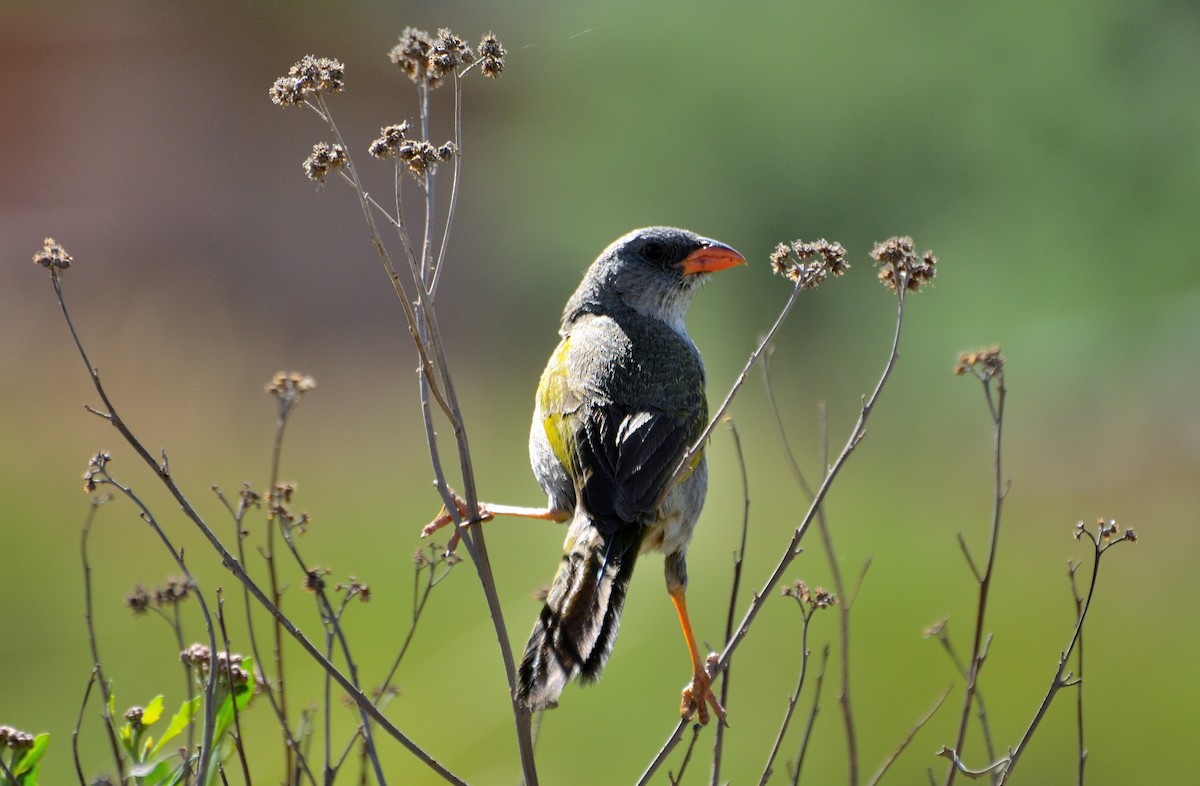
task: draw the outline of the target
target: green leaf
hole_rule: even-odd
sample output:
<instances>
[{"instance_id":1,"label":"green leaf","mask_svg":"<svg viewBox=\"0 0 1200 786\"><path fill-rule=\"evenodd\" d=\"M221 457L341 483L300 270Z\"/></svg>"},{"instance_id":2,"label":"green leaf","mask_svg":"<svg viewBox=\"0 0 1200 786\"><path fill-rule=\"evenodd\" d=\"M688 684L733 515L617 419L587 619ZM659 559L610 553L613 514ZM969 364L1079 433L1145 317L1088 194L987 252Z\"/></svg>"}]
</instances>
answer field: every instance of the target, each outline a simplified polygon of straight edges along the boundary
<instances>
[{"instance_id":1,"label":"green leaf","mask_svg":"<svg viewBox=\"0 0 1200 786\"><path fill-rule=\"evenodd\" d=\"M157 754L166 743L183 731L195 716L202 702L202 696L198 695L190 700L184 701L179 710L173 717L162 737L152 751L151 755Z\"/></svg>"},{"instance_id":2,"label":"green leaf","mask_svg":"<svg viewBox=\"0 0 1200 786\"><path fill-rule=\"evenodd\" d=\"M32 747L23 751L11 767L13 775L19 779L23 773L31 773L32 781L29 776L22 782L28 786L33 786L36 782L36 775L34 771L44 754L49 743L49 733L43 733L36 736Z\"/></svg>"},{"instance_id":3,"label":"green leaf","mask_svg":"<svg viewBox=\"0 0 1200 786\"><path fill-rule=\"evenodd\" d=\"M149 727L159 720L163 712L163 705L164 703L162 695L158 695L144 708L142 718L142 727Z\"/></svg>"}]
</instances>

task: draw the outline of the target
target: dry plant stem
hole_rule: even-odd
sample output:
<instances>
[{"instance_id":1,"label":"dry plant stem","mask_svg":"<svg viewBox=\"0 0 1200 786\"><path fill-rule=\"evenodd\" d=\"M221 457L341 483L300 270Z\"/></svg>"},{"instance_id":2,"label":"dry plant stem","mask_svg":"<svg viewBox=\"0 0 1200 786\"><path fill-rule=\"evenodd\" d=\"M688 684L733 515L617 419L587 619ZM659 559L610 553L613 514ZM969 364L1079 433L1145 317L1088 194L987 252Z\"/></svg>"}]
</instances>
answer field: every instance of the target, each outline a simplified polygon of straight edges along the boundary
<instances>
[{"instance_id":1,"label":"dry plant stem","mask_svg":"<svg viewBox=\"0 0 1200 786\"><path fill-rule=\"evenodd\" d=\"M898 746L892 751L876 773L868 783L868 786L877 786L890 767L906 749L916 735L940 708L952 690L952 685L946 688L936 702L924 716L918 720Z\"/></svg>"},{"instance_id":2,"label":"dry plant stem","mask_svg":"<svg viewBox=\"0 0 1200 786\"><path fill-rule=\"evenodd\" d=\"M993 474L994 492L991 531L986 564L979 578L979 595L973 640L957 734L953 750L961 756L967 732L971 708L986 650L984 644L986 611L997 550L1003 502L1006 494L1002 466L1002 450L1003 420L1006 395L1003 373L996 376L982 379L983 388L993 425L994 470ZM959 769L951 765L946 776L945 786L952 786ZM993 397L991 379L997 380L997 396Z\"/></svg>"},{"instance_id":3,"label":"dry plant stem","mask_svg":"<svg viewBox=\"0 0 1200 786\"><path fill-rule=\"evenodd\" d=\"M12 772L5 762L0 757L0 775L3 775L5 779L5 786L9 784L17 784L16 776Z\"/></svg>"},{"instance_id":4,"label":"dry plant stem","mask_svg":"<svg viewBox=\"0 0 1200 786\"><path fill-rule=\"evenodd\" d=\"M91 364L72 322L64 301L59 279L52 278L59 304L73 339L90 376L94 387L106 410L103 416L157 476L180 507L186 518L191 521L221 558L222 565L249 590L257 602L282 624L284 629L320 667L330 674L358 705L390 735L449 783L466 784L402 732L385 716L375 708L370 699L333 665L270 599L248 574L241 563L223 544L183 493L164 464L159 464L121 418L102 384L98 370Z\"/></svg>"},{"instance_id":5,"label":"dry plant stem","mask_svg":"<svg viewBox=\"0 0 1200 786\"><path fill-rule=\"evenodd\" d=\"M732 636L747 539L750 507L749 484L743 449L736 426L731 418L725 418L733 439L741 476L743 493L743 513L739 548L733 553L734 565L726 623L725 641ZM727 723L717 723L715 731L710 786L720 786L720 771ZM721 684L720 705L727 709L730 686L731 669L727 668Z\"/></svg>"},{"instance_id":6,"label":"dry plant stem","mask_svg":"<svg viewBox=\"0 0 1200 786\"><path fill-rule=\"evenodd\" d=\"M243 742L243 735L240 723L240 712L237 706L237 701L231 703L236 748L243 775L245 786L250 786L252 782ZM226 653L232 652L224 615L224 601L222 588L218 586L216 590L217 596L217 609L216 616L222 639L223 648ZM235 685L232 669L232 663L227 659L225 665L225 674L230 686Z\"/></svg>"},{"instance_id":7,"label":"dry plant stem","mask_svg":"<svg viewBox=\"0 0 1200 786\"><path fill-rule=\"evenodd\" d=\"M397 655L382 682L385 692L390 685L414 637L417 626L432 590L448 573L448 570L441 575L435 577L433 564L429 564L429 575L423 591L420 589L419 582L423 568L418 566L414 572L413 593L413 609L409 629Z\"/></svg>"},{"instance_id":8,"label":"dry plant stem","mask_svg":"<svg viewBox=\"0 0 1200 786\"><path fill-rule=\"evenodd\" d=\"M72 733L72 757L80 786L84 786L87 782L83 772L82 764L78 746L79 735L87 705L89 701L91 692L97 681L97 672L94 667L90 672L88 681Z\"/></svg>"},{"instance_id":9,"label":"dry plant stem","mask_svg":"<svg viewBox=\"0 0 1200 786\"><path fill-rule=\"evenodd\" d=\"M461 155L460 148L453 157L451 162L452 166L450 198L448 210L448 218L444 225L442 238L438 249L437 258L432 269L428 289L431 300L435 298L443 267L450 234L451 221L448 219L454 215L456 207L459 182L459 159ZM462 139L461 124L462 91L460 74L454 73L453 79L454 97L454 139L457 146Z\"/></svg>"},{"instance_id":10,"label":"dry plant stem","mask_svg":"<svg viewBox=\"0 0 1200 786\"><path fill-rule=\"evenodd\" d=\"M792 786L798 786L800 776L817 715L819 714L820 700L824 679L829 657L829 645L826 644L822 652L822 660L820 668L817 674L812 705L810 712L800 743L795 766L792 772Z\"/></svg>"},{"instance_id":11,"label":"dry plant stem","mask_svg":"<svg viewBox=\"0 0 1200 786\"><path fill-rule=\"evenodd\" d=\"M976 706L976 712L985 744L988 760L995 760L996 756L993 739L990 728L989 718L982 691L977 684L974 699ZM938 638L964 682L967 678L967 670L954 648L950 637L943 632ZM964 551L969 562L970 560L969 552ZM990 641L983 648L988 649ZM976 573L977 579L980 574Z\"/></svg>"},{"instance_id":12,"label":"dry plant stem","mask_svg":"<svg viewBox=\"0 0 1200 786\"><path fill-rule=\"evenodd\" d=\"M703 448L716 425L724 416L738 392L747 380L753 367L764 353L790 312L802 290L800 281L797 281L789 298L772 326L749 357L742 371L736 379L727 395L699 437L687 451L666 488L671 488L688 472L694 458Z\"/></svg>"},{"instance_id":13,"label":"dry plant stem","mask_svg":"<svg viewBox=\"0 0 1200 786\"><path fill-rule=\"evenodd\" d=\"M896 364L903 322L905 288L903 279L897 287L898 308L893 340L885 367L871 395L863 400L859 416L843 449L826 474L807 512L795 531L779 561L760 591L756 593L740 624L713 669L713 678L723 673L733 653L745 638L754 620L792 562L799 553L799 547L833 483L851 454L866 434L866 424ZM638 783L643 785L651 778L669 752L677 745L687 721L680 721L672 734L648 766ZM735 386L739 387L750 367L779 325L779 321L752 356L752 360ZM795 293L784 309L785 315L794 300ZM730 403L728 397L723 408Z\"/></svg>"},{"instance_id":14,"label":"dry plant stem","mask_svg":"<svg viewBox=\"0 0 1200 786\"><path fill-rule=\"evenodd\" d=\"M702 728L701 724L697 723L693 725L693 734L686 750L678 773L676 774L668 772L668 779L672 786L677 786L681 783L692 756L697 741Z\"/></svg>"},{"instance_id":15,"label":"dry plant stem","mask_svg":"<svg viewBox=\"0 0 1200 786\"><path fill-rule=\"evenodd\" d=\"M1078 683L1076 697L1077 742L1078 752L1077 785L1083 786L1085 777L1085 768L1087 753L1085 742L1084 725L1083 683L1084 677L1084 637L1081 629L1078 639L1076 650L1077 665L1076 672ZM1079 594L1076 582L1076 573L1079 563L1073 562L1068 565L1068 571L1073 599L1077 618L1083 613L1083 597Z\"/></svg>"},{"instance_id":16,"label":"dry plant stem","mask_svg":"<svg viewBox=\"0 0 1200 786\"><path fill-rule=\"evenodd\" d=\"M349 157L344 172L357 196L374 245L403 308L410 333L420 357L422 407L425 412L426 432L439 494L454 520L456 531L467 532L466 544L482 586L505 666L523 773L527 786L537 786L537 777L529 726L529 713L520 706L515 696L515 664L503 619L478 513L478 499L465 429L451 380L424 275L429 248L428 241L432 216L431 191L427 190L426 240L420 266L415 262L412 248L399 215L395 222L408 256L416 287L422 292L417 299L415 313L379 233L372 210L373 204L362 185L352 161ZM453 429L457 446L467 509L474 512L464 529L436 453L436 435L427 409L430 394L437 400ZM339 144L348 150L321 95L317 94L317 105L309 104L329 125ZM428 129L427 93L422 88L422 125ZM443 398L435 379L431 355L435 356L440 372L436 377L446 391ZM452 221L452 214L446 217L447 227ZM462 150L457 138L454 143Z\"/></svg>"},{"instance_id":17,"label":"dry plant stem","mask_svg":"<svg viewBox=\"0 0 1200 786\"><path fill-rule=\"evenodd\" d=\"M1000 785L1006 783L1057 693L1063 687L1076 684L1077 680L1071 680L1066 672L1070 656L1081 640L1085 620L1096 586L1101 557L1107 549L1124 540L1125 536L1101 546L1098 534L1093 542L1094 550L1092 569L1089 584L1073 634L1067 649L1061 652L1056 671L1049 687L1029 726L1016 746L1011 749L1007 762L999 781Z\"/></svg>"},{"instance_id":18,"label":"dry plant stem","mask_svg":"<svg viewBox=\"0 0 1200 786\"><path fill-rule=\"evenodd\" d=\"M851 785L858 783L858 764L857 741L850 691L849 645L850 613L854 598L846 593L839 562L823 507L817 509L818 526L831 571L835 594L839 599L838 610L840 645L839 651L841 675L841 688L839 700L847 744L848 770L848 781ZM763 365L766 389L790 469L798 485L811 503L814 494L791 448L770 377L770 352ZM823 403L819 408L818 416L821 436L821 467L827 466L828 442L828 430Z\"/></svg>"},{"instance_id":19,"label":"dry plant stem","mask_svg":"<svg viewBox=\"0 0 1200 786\"><path fill-rule=\"evenodd\" d=\"M110 686L104 675L100 657L94 623L90 560L88 554L88 540L93 522L103 499L91 497L88 513L81 528L80 547L84 578L85 624L89 646L92 658L94 679L100 683L102 705L101 711L103 722L112 752L117 773L122 779L122 783L126 783L124 758L116 734L114 723L109 711L111 696Z\"/></svg>"},{"instance_id":20,"label":"dry plant stem","mask_svg":"<svg viewBox=\"0 0 1200 786\"><path fill-rule=\"evenodd\" d=\"M292 766L285 770L289 778L288 784L298 783L293 777L294 773L304 773L310 783L316 786L317 781L308 764L307 759L300 751L297 738L292 732L290 724L279 702L274 689L267 685L264 693L280 725L286 750L295 752L296 758ZM237 560L240 565L247 565L244 542L243 522L247 511L246 498L242 496L236 509L232 507L219 489L213 490L234 519L237 554ZM251 651L256 663L263 663L254 629L250 586L245 582L241 582L245 617L247 621L247 634Z\"/></svg>"},{"instance_id":21,"label":"dry plant stem","mask_svg":"<svg viewBox=\"0 0 1200 786\"><path fill-rule=\"evenodd\" d=\"M102 478L102 482L117 489L136 506L143 520L149 525L165 548L170 552L177 567L183 574L189 586L195 588L195 594L204 622L209 644L210 662L209 678L205 686L204 713L204 725L202 733L197 782L205 784L210 762L206 753L212 751L216 709L214 700L218 669L216 636L212 618L202 592L187 567L181 551L176 549L142 500L128 487L121 485L104 470L98 477ZM167 465L164 457L162 466ZM110 409L110 416L116 418Z\"/></svg>"},{"instance_id":22,"label":"dry plant stem","mask_svg":"<svg viewBox=\"0 0 1200 786\"><path fill-rule=\"evenodd\" d=\"M278 417L272 460L270 502L269 518L280 527L280 532L301 573L308 570L283 515L277 513L276 508L282 505L281 494L277 486L283 436L291 407L281 406ZM319 613L326 622L326 658L332 663L332 646L335 639L340 643L351 681L355 687L361 691L357 669L339 622L340 614L335 614L323 588L317 587ZM386 781L374 742L370 719L360 706L361 727L367 754L374 768L379 786L386 786ZM330 724L331 694L330 676L327 671L325 683L326 703L325 733L326 749L325 762L327 783L331 781L329 769L331 758ZM293 756L287 756L289 773ZM282 700L283 692L281 683L281 711L285 710ZM284 734L286 739L291 736L285 727ZM276 619L276 629L281 627Z\"/></svg>"},{"instance_id":23,"label":"dry plant stem","mask_svg":"<svg viewBox=\"0 0 1200 786\"><path fill-rule=\"evenodd\" d=\"M274 512L275 507L283 438L287 420L286 411L281 407L277 416L268 487L268 509L266 533L266 551L263 555L268 567L269 582L273 604L282 609L283 603L282 593L278 579L278 570L275 559L275 528L283 525ZM294 748L289 744L291 735L288 715L283 653L283 631L279 621L275 620L274 625L273 656L275 668L285 756L285 772L293 772Z\"/></svg>"},{"instance_id":24,"label":"dry plant stem","mask_svg":"<svg viewBox=\"0 0 1200 786\"><path fill-rule=\"evenodd\" d=\"M808 647L808 631L812 613L812 609L805 611L802 605L801 664L796 686L788 701L786 710L758 782L759 786L765 786L773 772L774 763L789 726L806 678L809 659L811 653Z\"/></svg>"},{"instance_id":25,"label":"dry plant stem","mask_svg":"<svg viewBox=\"0 0 1200 786\"><path fill-rule=\"evenodd\" d=\"M339 615L335 613L324 589L318 585L316 592L319 613L325 622L327 642L329 646L325 658L332 663L332 642L336 641L339 645L349 673L349 681L357 692L363 694L356 666L339 620ZM369 758L380 786L386 786L386 780L377 753L369 715L361 704L358 709L362 723L361 729ZM304 573L308 570L289 528L281 526L281 534L300 571ZM326 706L327 714L332 702L327 701ZM330 760L327 751L326 768ZM328 713L327 715L326 731L328 732Z\"/></svg>"}]
</instances>

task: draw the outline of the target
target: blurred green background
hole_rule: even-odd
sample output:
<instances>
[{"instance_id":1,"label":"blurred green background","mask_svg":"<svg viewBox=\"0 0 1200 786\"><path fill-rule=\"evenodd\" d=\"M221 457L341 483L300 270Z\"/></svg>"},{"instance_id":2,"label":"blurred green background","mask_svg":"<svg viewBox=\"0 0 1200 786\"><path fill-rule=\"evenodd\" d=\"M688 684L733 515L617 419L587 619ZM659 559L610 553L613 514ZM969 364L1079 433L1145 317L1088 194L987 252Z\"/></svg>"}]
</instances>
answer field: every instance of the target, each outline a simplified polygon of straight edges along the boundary
<instances>
[{"instance_id":1,"label":"blurred green background","mask_svg":"<svg viewBox=\"0 0 1200 786\"><path fill-rule=\"evenodd\" d=\"M470 3L6 4L1 28L0 225L0 722L53 735L45 783L71 782L70 736L88 674L77 535L87 507L79 478L92 452L113 449L113 473L145 494L208 591L235 585L112 431L81 407L97 403L33 253L52 234L77 258L65 282L74 318L122 413L151 449L166 448L174 474L222 534L233 530L207 487L266 483L274 409L261 387L278 368L301 369L319 381L290 428L283 471L315 522L302 543L307 559L371 583L374 599L347 616L365 681L378 680L406 629L418 528L436 511L414 386L415 356L348 189L308 183L298 164L324 132L310 112L272 107L266 87L303 53L336 56L346 62L349 88L333 109L377 196L388 193L388 171L361 155L380 125L415 116L413 91L383 56L404 26L451 27L471 41L493 29L510 52L502 80L466 83L462 189L440 310L484 498L525 505L542 499L524 459L530 399L565 299L596 252L633 226L678 223L739 247L753 265L719 276L697 299L689 319L718 401L789 293L770 273L765 258L777 241L830 237L851 250L851 274L805 297L778 339L773 370L790 437L810 474L819 468L818 402L826 401L832 443L839 446L885 360L895 301L875 283L866 255L873 241L908 233L942 258L935 287L911 300L898 370L827 507L846 575L872 560L853 609L852 677L862 770L870 774L956 676L949 659L921 631L942 616L965 652L976 598L955 534L983 554L991 502L989 421L978 383L950 374L957 352L998 341L1008 357L1007 501L988 627L995 635L981 684L1000 749L1015 743L1034 714L1074 620L1065 564L1090 554L1070 537L1074 522L1112 516L1142 539L1107 556L1086 634L1088 765L1092 783L1179 783L1194 769L1187 744L1200 730L1198 531L1200 276L1200 11L1194 2L633 3L509 3L490 11ZM544 784L632 782L671 730L688 662L655 557L639 566L615 654L598 688L570 688L542 726L537 755ZM425 748L473 784L514 784L519 769L494 636L474 572L464 564L432 595L389 714ZM103 508L92 541L100 644L122 708L162 693L177 707L181 683L171 631L154 617L132 618L121 599L136 582L153 585L176 571L127 502ZM755 782L799 669L799 614L784 598L770 602L734 663L726 779ZM766 578L805 506L789 475L758 375L732 409L747 451L752 515L743 599ZM743 500L732 440L719 430L710 449L713 488L690 555L690 600L699 636L720 644ZM506 521L488 529L509 634L519 649L539 607L531 595L553 575L562 531ZM1075 769L1073 692L1060 693L1018 774L1019 783L1068 783ZM843 783L845 759L832 665L804 781ZM961 684L895 767L889 782L922 783L939 746L953 742ZM251 710L256 782L276 783L280 763L266 703ZM87 774L111 771L93 702L80 743ZM432 775L392 744L385 758L396 782L431 783ZM320 702L320 679L293 654L293 701ZM817 538L791 569L813 585L830 580ZM287 603L313 637L320 627L294 575ZM711 730L705 731L686 783L707 782ZM437 92L435 142L447 137L449 91ZM836 635L834 614L813 620L813 649ZM776 778L795 755L794 736L783 747ZM353 728L351 711L338 707L338 730ZM247 650L243 625L234 624L234 649ZM967 760L985 763L977 737Z\"/></svg>"}]
</instances>

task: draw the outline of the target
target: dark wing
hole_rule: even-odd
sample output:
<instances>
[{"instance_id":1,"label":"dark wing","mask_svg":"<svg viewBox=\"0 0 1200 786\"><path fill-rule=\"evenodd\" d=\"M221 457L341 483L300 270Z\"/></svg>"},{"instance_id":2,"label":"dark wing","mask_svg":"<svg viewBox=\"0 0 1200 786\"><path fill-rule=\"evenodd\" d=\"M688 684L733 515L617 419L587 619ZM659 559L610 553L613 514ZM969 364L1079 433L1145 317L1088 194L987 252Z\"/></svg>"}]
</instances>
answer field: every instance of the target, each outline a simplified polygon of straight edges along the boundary
<instances>
[{"instance_id":1,"label":"dark wing","mask_svg":"<svg viewBox=\"0 0 1200 786\"><path fill-rule=\"evenodd\" d=\"M645 410L630 412L615 404L590 406L585 412L577 438L578 454L582 476L580 502L597 523L613 527L641 521L654 512L667 492L667 485L696 435L696 415L703 422L702 413L672 412Z\"/></svg>"}]
</instances>

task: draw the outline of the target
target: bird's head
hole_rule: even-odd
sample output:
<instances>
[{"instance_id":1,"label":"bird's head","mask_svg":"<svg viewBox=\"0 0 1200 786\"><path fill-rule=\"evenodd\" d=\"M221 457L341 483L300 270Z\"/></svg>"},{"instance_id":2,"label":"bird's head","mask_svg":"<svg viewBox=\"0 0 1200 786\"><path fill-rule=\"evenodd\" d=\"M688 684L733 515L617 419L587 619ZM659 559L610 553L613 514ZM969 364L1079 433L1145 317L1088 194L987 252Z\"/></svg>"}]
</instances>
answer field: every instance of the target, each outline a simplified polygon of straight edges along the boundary
<instances>
[{"instance_id":1,"label":"bird's head","mask_svg":"<svg viewBox=\"0 0 1200 786\"><path fill-rule=\"evenodd\" d=\"M583 281L568 303L564 315L564 324L584 313L600 313L615 315L622 311L631 311L664 321L682 331L684 317L693 295L710 273L745 263L744 257L728 246L686 230L668 227L649 227L633 231L615 241L599 256L585 274Z\"/></svg>"}]
</instances>

